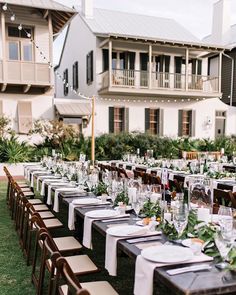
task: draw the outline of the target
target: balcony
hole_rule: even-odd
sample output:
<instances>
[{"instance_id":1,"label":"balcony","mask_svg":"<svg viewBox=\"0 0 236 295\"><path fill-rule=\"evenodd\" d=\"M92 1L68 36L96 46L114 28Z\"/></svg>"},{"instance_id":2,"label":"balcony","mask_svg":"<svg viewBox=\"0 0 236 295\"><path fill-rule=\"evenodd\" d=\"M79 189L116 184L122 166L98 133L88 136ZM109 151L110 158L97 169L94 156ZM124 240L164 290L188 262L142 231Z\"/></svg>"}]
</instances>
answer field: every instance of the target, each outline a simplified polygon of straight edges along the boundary
<instances>
[{"instance_id":1,"label":"balcony","mask_svg":"<svg viewBox=\"0 0 236 295\"><path fill-rule=\"evenodd\" d=\"M7 88L5 87L16 86L21 86L19 85L25 86L24 92L28 92L31 87L36 88L46 88L51 87L51 71L46 63L22 62L24 61L0 61L0 83L6 86L2 86L2 92Z\"/></svg>"},{"instance_id":2,"label":"balcony","mask_svg":"<svg viewBox=\"0 0 236 295\"><path fill-rule=\"evenodd\" d=\"M184 74L155 72L149 73L148 71L128 70L113 69L110 77L109 70L101 73L98 80L99 93L108 94L116 93L137 94L142 94L170 96L176 97L180 96L197 97L197 96L204 97L215 97L219 95L219 78L217 77L198 75L188 75L186 84L186 77Z\"/></svg>"}]
</instances>

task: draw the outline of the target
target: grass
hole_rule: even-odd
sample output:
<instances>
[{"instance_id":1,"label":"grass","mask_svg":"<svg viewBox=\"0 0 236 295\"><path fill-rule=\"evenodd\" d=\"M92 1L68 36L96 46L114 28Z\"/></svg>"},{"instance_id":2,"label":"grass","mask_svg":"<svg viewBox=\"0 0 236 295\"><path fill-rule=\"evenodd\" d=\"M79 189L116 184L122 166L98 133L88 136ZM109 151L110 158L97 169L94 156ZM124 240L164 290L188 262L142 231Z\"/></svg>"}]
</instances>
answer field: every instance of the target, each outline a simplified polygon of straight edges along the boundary
<instances>
[{"instance_id":1,"label":"grass","mask_svg":"<svg viewBox=\"0 0 236 295\"><path fill-rule=\"evenodd\" d=\"M35 294L35 289L31 282L31 266L27 267L26 263L19 245L18 238L11 219L9 213L9 211L6 205L6 182L2 181L0 183L0 295L22 295Z\"/></svg>"}]
</instances>

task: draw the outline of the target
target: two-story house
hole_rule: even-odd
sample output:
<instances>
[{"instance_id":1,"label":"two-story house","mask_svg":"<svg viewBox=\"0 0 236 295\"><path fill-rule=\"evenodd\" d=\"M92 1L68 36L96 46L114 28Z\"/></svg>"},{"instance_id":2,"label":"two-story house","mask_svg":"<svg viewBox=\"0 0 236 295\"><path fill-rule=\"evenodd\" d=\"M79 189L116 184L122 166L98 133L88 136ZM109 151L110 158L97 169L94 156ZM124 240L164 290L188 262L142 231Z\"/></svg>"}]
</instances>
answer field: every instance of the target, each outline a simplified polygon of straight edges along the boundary
<instances>
[{"instance_id":1,"label":"two-story house","mask_svg":"<svg viewBox=\"0 0 236 295\"><path fill-rule=\"evenodd\" d=\"M174 136L207 137L214 138L219 133L216 127L217 114L234 111L220 101L221 94L221 64L224 47L216 44L207 44L199 40L186 29L173 20L169 19L94 8L92 0L83 0L81 12L75 17L68 28L63 49L57 71L64 74L65 83L56 82L56 96L63 99L55 99L55 107L58 115L65 118L78 117L81 123L81 128L86 135L90 135L90 124L83 124L83 117L89 117L89 103L85 100L79 99L77 95L67 87L67 83L73 86L73 90L91 97L96 95L95 118L95 134L108 133L117 133L125 131L134 131L147 132L164 136ZM225 124L220 131L221 134L236 134L236 118L230 116L231 123ZM209 60L215 56L219 58L209 69ZM86 106L87 112L78 107L78 103L82 106Z\"/></svg>"},{"instance_id":2,"label":"two-story house","mask_svg":"<svg viewBox=\"0 0 236 295\"><path fill-rule=\"evenodd\" d=\"M1 17L0 30L0 116L4 114L12 119L14 129L19 133L27 133L32 126L32 120L40 118L48 118L52 119L54 114L52 109L54 93L54 73L51 64L53 61L53 40L75 13L74 10L51 0L43 1L15 0L8 0L4 1L0 0L0 13Z\"/></svg>"}]
</instances>

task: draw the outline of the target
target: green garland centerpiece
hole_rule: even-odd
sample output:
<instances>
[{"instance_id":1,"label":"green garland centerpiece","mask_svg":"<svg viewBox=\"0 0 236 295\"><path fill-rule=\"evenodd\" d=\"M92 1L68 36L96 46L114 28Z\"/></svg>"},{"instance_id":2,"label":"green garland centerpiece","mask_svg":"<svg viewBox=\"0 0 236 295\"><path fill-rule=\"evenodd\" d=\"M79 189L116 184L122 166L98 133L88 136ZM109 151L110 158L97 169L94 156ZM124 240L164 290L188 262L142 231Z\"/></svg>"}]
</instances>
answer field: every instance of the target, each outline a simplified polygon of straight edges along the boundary
<instances>
[{"instance_id":1,"label":"green garland centerpiece","mask_svg":"<svg viewBox=\"0 0 236 295\"><path fill-rule=\"evenodd\" d=\"M103 182L104 181L99 181L97 185L97 186L92 188L92 192L97 196L101 196L103 194L108 194L108 185Z\"/></svg>"}]
</instances>

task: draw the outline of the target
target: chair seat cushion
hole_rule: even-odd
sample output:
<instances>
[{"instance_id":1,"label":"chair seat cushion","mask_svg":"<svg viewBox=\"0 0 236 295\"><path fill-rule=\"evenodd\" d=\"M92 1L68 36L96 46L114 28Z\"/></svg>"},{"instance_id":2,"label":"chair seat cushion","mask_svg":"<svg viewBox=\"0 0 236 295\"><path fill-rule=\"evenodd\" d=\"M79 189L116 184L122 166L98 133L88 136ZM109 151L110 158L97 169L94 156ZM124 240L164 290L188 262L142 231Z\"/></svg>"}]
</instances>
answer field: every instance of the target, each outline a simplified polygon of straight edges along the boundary
<instances>
[{"instance_id":1,"label":"chair seat cushion","mask_svg":"<svg viewBox=\"0 0 236 295\"><path fill-rule=\"evenodd\" d=\"M61 237L55 238L53 239L58 248L60 252L67 251L71 251L76 250L74 251L81 249L82 247L82 246L74 237L70 236L66 237Z\"/></svg>"},{"instance_id":2,"label":"chair seat cushion","mask_svg":"<svg viewBox=\"0 0 236 295\"><path fill-rule=\"evenodd\" d=\"M42 204L42 201L39 199L29 199L28 202L33 205L37 205Z\"/></svg>"},{"instance_id":3,"label":"chair seat cushion","mask_svg":"<svg viewBox=\"0 0 236 295\"><path fill-rule=\"evenodd\" d=\"M33 206L36 211L48 211L49 209L46 205L42 204L43 205L35 205Z\"/></svg>"},{"instance_id":4,"label":"chair seat cushion","mask_svg":"<svg viewBox=\"0 0 236 295\"><path fill-rule=\"evenodd\" d=\"M104 281L97 281L95 282L81 283L82 288L88 290L91 295L96 295L100 294L105 295L118 295L118 294L108 282ZM61 285L60 288L63 294L67 295L68 291L68 286L66 285Z\"/></svg>"},{"instance_id":5,"label":"chair seat cushion","mask_svg":"<svg viewBox=\"0 0 236 295\"><path fill-rule=\"evenodd\" d=\"M72 270L75 275L81 275L98 271L98 269L97 267L87 255L73 255L75 256L71 256L63 257L66 259ZM46 264L49 270L51 267L51 261L49 258L46 262Z\"/></svg>"},{"instance_id":6,"label":"chair seat cushion","mask_svg":"<svg viewBox=\"0 0 236 295\"><path fill-rule=\"evenodd\" d=\"M57 218L54 218L50 219L45 219L43 220L45 224L46 228L50 229L54 228L63 227L63 225Z\"/></svg>"},{"instance_id":7,"label":"chair seat cushion","mask_svg":"<svg viewBox=\"0 0 236 295\"><path fill-rule=\"evenodd\" d=\"M41 211L43 212L38 212L38 213L42 219L55 218L55 217L52 212L48 211Z\"/></svg>"}]
</instances>

